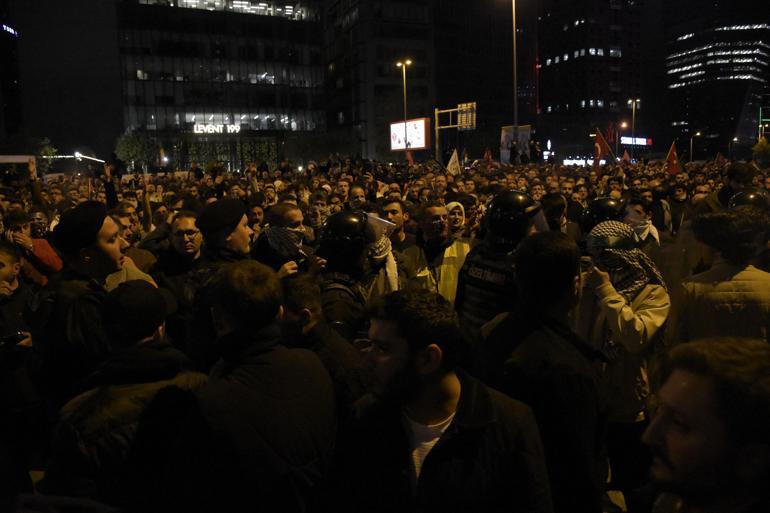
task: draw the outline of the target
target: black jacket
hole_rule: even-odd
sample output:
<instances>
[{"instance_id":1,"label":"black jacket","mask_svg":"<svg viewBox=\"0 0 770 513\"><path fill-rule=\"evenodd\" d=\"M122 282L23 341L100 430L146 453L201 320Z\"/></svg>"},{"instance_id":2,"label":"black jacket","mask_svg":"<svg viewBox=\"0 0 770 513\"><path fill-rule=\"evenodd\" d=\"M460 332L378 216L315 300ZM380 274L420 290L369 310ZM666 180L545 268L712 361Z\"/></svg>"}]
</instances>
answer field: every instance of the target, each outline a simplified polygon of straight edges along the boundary
<instances>
[{"instance_id":1,"label":"black jacket","mask_svg":"<svg viewBox=\"0 0 770 513\"><path fill-rule=\"evenodd\" d=\"M603 446L606 424L606 404L596 369L600 356L567 327L553 320L543 320L515 349L506 362L504 392L530 406L535 414L544 446L549 473L555 511L561 513L600 513L602 509L604 467Z\"/></svg>"},{"instance_id":2,"label":"black jacket","mask_svg":"<svg viewBox=\"0 0 770 513\"><path fill-rule=\"evenodd\" d=\"M213 370L208 385L198 393L199 417L187 423L178 456L173 459L173 471L167 474L174 479L165 489L171 502L164 511L262 511L299 512L311 509L330 462L336 430L332 382L317 355L302 349L289 349L279 344L280 329L272 325L251 336L233 334L218 341L222 346L223 357Z\"/></svg>"},{"instance_id":3,"label":"black jacket","mask_svg":"<svg viewBox=\"0 0 770 513\"><path fill-rule=\"evenodd\" d=\"M323 314L331 326L346 339L351 342L358 337L363 337L368 328L366 310L367 305L366 294L361 284L349 275L338 272L328 272L321 276L321 295Z\"/></svg>"},{"instance_id":4,"label":"black jacket","mask_svg":"<svg viewBox=\"0 0 770 513\"><path fill-rule=\"evenodd\" d=\"M369 382L363 364L363 360L360 352L324 321L320 321L305 335L297 337L285 338L285 342L288 347L297 347L312 350L319 358L330 375L333 385L338 418L343 419L347 418L351 406L368 391Z\"/></svg>"},{"instance_id":5,"label":"black jacket","mask_svg":"<svg viewBox=\"0 0 770 513\"><path fill-rule=\"evenodd\" d=\"M161 389L172 385L185 390L198 390L208 379L204 374L187 371L190 365L186 357L166 342L150 342L119 351L101 365L84 383L85 392L68 402L61 410L61 420L54 439L52 459L40 488L44 493L97 499L110 504L119 505L125 501L127 495L136 492L123 486L128 472L127 462L137 428L147 406Z\"/></svg>"},{"instance_id":6,"label":"black jacket","mask_svg":"<svg viewBox=\"0 0 770 513\"><path fill-rule=\"evenodd\" d=\"M529 408L484 385L468 375L459 374L462 389L457 411L450 426L425 459L415 492L410 483L410 449L400 407L366 396L357 404L354 418L340 438L341 448L339 466L343 490L339 495L341 502L349 498L350 502L340 509L353 512L487 512L551 512L552 508L544 458L535 420Z\"/></svg>"},{"instance_id":7,"label":"black jacket","mask_svg":"<svg viewBox=\"0 0 770 513\"><path fill-rule=\"evenodd\" d=\"M286 263L293 261L297 263L300 272L306 272L308 269L308 256L312 255L313 251L311 247L303 245L302 252L293 257L286 257L279 254L270 244L266 235L263 232L258 238L252 249L252 258L268 266L277 271Z\"/></svg>"}]
</instances>

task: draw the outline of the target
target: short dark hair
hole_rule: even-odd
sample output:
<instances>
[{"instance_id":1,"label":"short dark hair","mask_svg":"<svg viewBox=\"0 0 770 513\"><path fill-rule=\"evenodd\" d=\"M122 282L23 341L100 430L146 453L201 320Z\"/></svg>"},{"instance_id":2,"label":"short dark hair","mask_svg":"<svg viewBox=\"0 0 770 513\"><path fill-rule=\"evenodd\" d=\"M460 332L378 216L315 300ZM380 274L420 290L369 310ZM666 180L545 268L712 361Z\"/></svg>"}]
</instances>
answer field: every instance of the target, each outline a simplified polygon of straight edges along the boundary
<instances>
[{"instance_id":1,"label":"short dark hair","mask_svg":"<svg viewBox=\"0 0 770 513\"><path fill-rule=\"evenodd\" d=\"M421 222L424 218L427 212L427 209L432 208L446 208L446 205L442 201L435 199L431 199L421 204L418 210L417 218Z\"/></svg>"},{"instance_id":2,"label":"short dark hair","mask_svg":"<svg viewBox=\"0 0 770 513\"><path fill-rule=\"evenodd\" d=\"M406 289L391 293L375 301L369 309L370 318L392 322L396 324L400 336L407 340L412 355L432 344L436 344L441 348L443 356L442 367L445 371L453 371L456 367L461 346L460 327L457 315L451 304L437 293L421 289Z\"/></svg>"},{"instance_id":3,"label":"short dark hair","mask_svg":"<svg viewBox=\"0 0 770 513\"><path fill-rule=\"evenodd\" d=\"M566 198L560 193L548 193L541 198L541 203L544 213L547 218L556 217L561 217L566 212L567 204Z\"/></svg>"},{"instance_id":4,"label":"short dark hair","mask_svg":"<svg viewBox=\"0 0 770 513\"><path fill-rule=\"evenodd\" d=\"M286 220L286 214L295 210L301 210L298 205L282 202L284 203L279 203L269 208L265 216L265 224L274 227L284 227L287 225Z\"/></svg>"},{"instance_id":5,"label":"short dark hair","mask_svg":"<svg viewBox=\"0 0 770 513\"><path fill-rule=\"evenodd\" d=\"M196 220L198 216L196 212L188 210L180 210L173 216L171 225L173 223L180 219L186 218L190 218Z\"/></svg>"},{"instance_id":6,"label":"short dark hair","mask_svg":"<svg viewBox=\"0 0 770 513\"><path fill-rule=\"evenodd\" d=\"M579 273L580 259L580 251L576 243L567 235L558 231L548 231L534 234L524 239L518 246L515 256L515 271L517 284L522 292L535 307L543 306L560 298L574 288L575 278Z\"/></svg>"},{"instance_id":7,"label":"short dark hair","mask_svg":"<svg viewBox=\"0 0 770 513\"><path fill-rule=\"evenodd\" d=\"M627 201L626 207L637 205L642 207L645 213L652 213L652 203L639 196L633 196Z\"/></svg>"},{"instance_id":8,"label":"short dark hair","mask_svg":"<svg viewBox=\"0 0 770 513\"><path fill-rule=\"evenodd\" d=\"M715 339L704 339L676 346L664 356L660 364L660 381L662 385L675 370L684 370L712 379L717 398L717 409L727 427L728 436L734 441L742 445L758 443L766 445L770 444L770 346L766 341L760 340L732 338L717 338Z\"/></svg>"},{"instance_id":9,"label":"short dark hair","mask_svg":"<svg viewBox=\"0 0 770 513\"><path fill-rule=\"evenodd\" d=\"M10 257L13 263L21 263L21 254L18 248L13 244L5 240L0 240L0 253Z\"/></svg>"},{"instance_id":10,"label":"short dark hair","mask_svg":"<svg viewBox=\"0 0 770 513\"><path fill-rule=\"evenodd\" d=\"M270 268L251 259L227 264L221 267L212 278L207 287L208 297L212 305L216 305L227 311L252 332L258 331L274 322L281 305L281 285L276 273Z\"/></svg>"},{"instance_id":11,"label":"short dark hair","mask_svg":"<svg viewBox=\"0 0 770 513\"><path fill-rule=\"evenodd\" d=\"M709 213L698 216L693 221L692 227L695 238L699 241L718 251L730 263L737 266L743 266L748 264L757 251L758 238L755 228L755 224L749 216L741 212L730 211Z\"/></svg>"},{"instance_id":12,"label":"short dark hair","mask_svg":"<svg viewBox=\"0 0 770 513\"><path fill-rule=\"evenodd\" d=\"M320 312L322 308L321 297L321 288L317 282L312 276L300 273L284 277L281 281L283 296L283 306L288 310L295 313L307 308L315 313Z\"/></svg>"}]
</instances>

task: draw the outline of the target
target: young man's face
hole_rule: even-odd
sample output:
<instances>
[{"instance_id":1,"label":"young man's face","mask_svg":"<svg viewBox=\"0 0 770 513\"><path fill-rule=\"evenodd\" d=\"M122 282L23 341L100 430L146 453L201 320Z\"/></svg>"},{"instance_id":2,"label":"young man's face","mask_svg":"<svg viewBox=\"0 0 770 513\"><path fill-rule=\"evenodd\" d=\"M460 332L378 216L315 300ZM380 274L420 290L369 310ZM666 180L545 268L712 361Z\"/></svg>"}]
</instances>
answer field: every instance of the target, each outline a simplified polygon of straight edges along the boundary
<instances>
[{"instance_id":1,"label":"young man's face","mask_svg":"<svg viewBox=\"0 0 770 513\"><path fill-rule=\"evenodd\" d=\"M172 226L172 243L175 251L182 256L192 256L197 255L200 250L202 242L202 236L195 224L195 219L186 217L182 217L175 220Z\"/></svg>"},{"instance_id":2,"label":"young man's face","mask_svg":"<svg viewBox=\"0 0 770 513\"><path fill-rule=\"evenodd\" d=\"M693 499L718 493L718 489L731 486L734 463L735 448L729 441L725 423L718 413L716 393L712 382L709 378L684 370L675 370L659 392L659 407L642 438L643 442L651 448L654 457L651 469L651 478L659 485L687 498Z\"/></svg>"},{"instance_id":3,"label":"young man's face","mask_svg":"<svg viewBox=\"0 0 770 513\"><path fill-rule=\"evenodd\" d=\"M426 240L435 240L447 237L448 235L448 213L446 207L429 207L424 213L423 218L421 221L421 229Z\"/></svg>"},{"instance_id":4,"label":"young man's face","mask_svg":"<svg viewBox=\"0 0 770 513\"><path fill-rule=\"evenodd\" d=\"M228 249L240 254L248 254L250 251L250 243L253 232L249 226L247 217L244 213L241 220L232 233L226 238L226 245Z\"/></svg>"},{"instance_id":5,"label":"young man's face","mask_svg":"<svg viewBox=\"0 0 770 513\"><path fill-rule=\"evenodd\" d=\"M374 381L372 392L379 397L402 402L407 399L418 389L419 379L414 366L413 357L409 349L408 342L401 336L395 323L388 320L372 319L369 331L369 338L372 344L364 358L365 367L370 370Z\"/></svg>"},{"instance_id":6,"label":"young man's face","mask_svg":"<svg viewBox=\"0 0 770 513\"><path fill-rule=\"evenodd\" d=\"M21 267L20 262L14 262L11 257L3 252L0 252L0 284L4 283L13 284L18 277Z\"/></svg>"},{"instance_id":7,"label":"young man's face","mask_svg":"<svg viewBox=\"0 0 770 513\"><path fill-rule=\"evenodd\" d=\"M401 203L391 203L384 206L383 213L386 219L396 225L396 232L400 231L403 228L405 220L405 215L401 208Z\"/></svg>"},{"instance_id":8,"label":"young man's face","mask_svg":"<svg viewBox=\"0 0 770 513\"><path fill-rule=\"evenodd\" d=\"M362 207L366 202L366 197L365 192L362 188L358 187L353 187L350 191L349 201L352 208L357 209Z\"/></svg>"},{"instance_id":9,"label":"young man's face","mask_svg":"<svg viewBox=\"0 0 770 513\"><path fill-rule=\"evenodd\" d=\"M99 232L92 252L90 263L94 268L95 274L100 275L106 275L119 270L122 268L124 258L123 251L127 244L123 238L119 234L120 228L112 218L108 216L103 222L102 227Z\"/></svg>"}]
</instances>

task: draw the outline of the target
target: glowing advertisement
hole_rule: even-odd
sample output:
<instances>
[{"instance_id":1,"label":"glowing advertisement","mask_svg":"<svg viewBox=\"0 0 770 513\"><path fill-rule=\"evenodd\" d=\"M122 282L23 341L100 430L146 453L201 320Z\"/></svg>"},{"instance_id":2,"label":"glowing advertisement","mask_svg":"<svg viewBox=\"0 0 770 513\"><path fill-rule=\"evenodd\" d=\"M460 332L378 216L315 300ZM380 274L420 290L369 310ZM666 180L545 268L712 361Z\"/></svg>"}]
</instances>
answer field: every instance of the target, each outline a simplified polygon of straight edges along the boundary
<instances>
[{"instance_id":1,"label":"glowing advertisement","mask_svg":"<svg viewBox=\"0 0 770 513\"><path fill-rule=\"evenodd\" d=\"M407 120L405 133L404 126L404 122L391 123L390 128L391 151L403 151L407 149L412 150L422 150L430 147L430 120L426 117L417 119Z\"/></svg>"}]
</instances>

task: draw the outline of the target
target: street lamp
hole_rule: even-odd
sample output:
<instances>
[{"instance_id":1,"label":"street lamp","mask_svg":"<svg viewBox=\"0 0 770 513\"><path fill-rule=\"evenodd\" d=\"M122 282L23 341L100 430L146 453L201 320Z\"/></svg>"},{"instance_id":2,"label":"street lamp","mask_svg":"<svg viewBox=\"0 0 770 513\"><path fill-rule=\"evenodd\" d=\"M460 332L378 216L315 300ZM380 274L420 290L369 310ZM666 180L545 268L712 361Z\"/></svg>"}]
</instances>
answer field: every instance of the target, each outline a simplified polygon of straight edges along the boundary
<instances>
[{"instance_id":1,"label":"street lamp","mask_svg":"<svg viewBox=\"0 0 770 513\"><path fill-rule=\"evenodd\" d=\"M631 156L632 160L634 159L635 147L635 115L637 107L640 103L642 99L636 98L631 98L626 103L632 107L632 138L631 151L632 149Z\"/></svg>"},{"instance_id":2,"label":"street lamp","mask_svg":"<svg viewBox=\"0 0 770 513\"><path fill-rule=\"evenodd\" d=\"M513 139L516 145L516 150L517 154L513 161L515 165L519 150L518 145L518 97L517 58L517 33L516 10L516 0L512 0L513 48L513 107L514 111L513 128Z\"/></svg>"},{"instance_id":3,"label":"street lamp","mask_svg":"<svg viewBox=\"0 0 770 513\"><path fill-rule=\"evenodd\" d=\"M695 137L699 137L701 136L701 132L697 132L691 136L690 141L690 162L692 162L693 158L693 141Z\"/></svg>"},{"instance_id":4,"label":"street lamp","mask_svg":"<svg viewBox=\"0 0 770 513\"><path fill-rule=\"evenodd\" d=\"M619 131L616 135L615 142L615 153L617 159L619 152L619 142L621 137L621 133ZM623 121L620 125L621 130L622 129L626 129L628 126L627 122Z\"/></svg>"},{"instance_id":5,"label":"street lamp","mask_svg":"<svg viewBox=\"0 0 770 513\"><path fill-rule=\"evenodd\" d=\"M408 143L407 122L407 91L406 72L406 68L412 64L412 62L409 58L404 61L400 61L396 63L397 67L401 68L402 72L403 86L403 109L404 129L404 133L405 155L408 162L408 155L409 147Z\"/></svg>"},{"instance_id":6,"label":"street lamp","mask_svg":"<svg viewBox=\"0 0 770 513\"><path fill-rule=\"evenodd\" d=\"M730 160L733 160L733 154L735 143L737 143L739 139L737 138L739 137L735 137L730 141L729 146L729 156Z\"/></svg>"}]
</instances>

